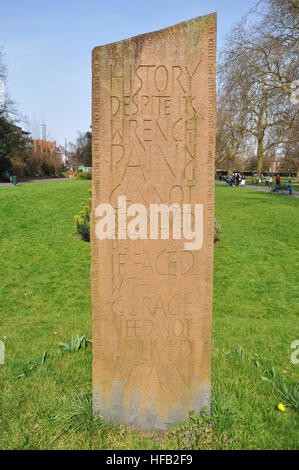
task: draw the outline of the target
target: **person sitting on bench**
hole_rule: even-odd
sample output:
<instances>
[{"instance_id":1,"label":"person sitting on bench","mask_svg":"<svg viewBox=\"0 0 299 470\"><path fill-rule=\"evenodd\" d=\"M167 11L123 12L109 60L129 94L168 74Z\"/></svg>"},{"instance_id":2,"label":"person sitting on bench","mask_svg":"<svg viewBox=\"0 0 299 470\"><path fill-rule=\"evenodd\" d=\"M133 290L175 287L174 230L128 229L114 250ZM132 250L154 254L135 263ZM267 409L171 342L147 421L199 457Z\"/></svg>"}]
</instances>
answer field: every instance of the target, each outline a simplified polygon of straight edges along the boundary
<instances>
[{"instance_id":1,"label":"person sitting on bench","mask_svg":"<svg viewBox=\"0 0 299 470\"><path fill-rule=\"evenodd\" d=\"M288 180L288 181L285 187L286 189L287 190L288 190L290 195L293 195L294 191L294 189L292 185L291 184L291 180Z\"/></svg>"}]
</instances>

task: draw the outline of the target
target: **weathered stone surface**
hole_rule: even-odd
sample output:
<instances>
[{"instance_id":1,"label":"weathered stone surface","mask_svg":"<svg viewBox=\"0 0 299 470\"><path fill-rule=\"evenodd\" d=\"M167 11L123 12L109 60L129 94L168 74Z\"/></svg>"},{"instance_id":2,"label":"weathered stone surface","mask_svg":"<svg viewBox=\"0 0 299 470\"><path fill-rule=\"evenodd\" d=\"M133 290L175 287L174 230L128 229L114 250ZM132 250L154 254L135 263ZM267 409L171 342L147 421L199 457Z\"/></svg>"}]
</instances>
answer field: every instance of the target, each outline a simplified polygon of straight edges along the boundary
<instances>
[{"instance_id":1,"label":"weathered stone surface","mask_svg":"<svg viewBox=\"0 0 299 470\"><path fill-rule=\"evenodd\" d=\"M216 13L184 22L169 28L108 45L96 47L93 51L93 207L91 231L92 259L93 337L93 379L94 411L115 423L124 422L146 430L162 429L187 417L190 409L198 413L203 406L210 406L212 283L213 269L214 191L216 25ZM154 203L203 204L203 244L200 250L188 251L184 250L184 240L134 240L128 239L98 240L95 235L95 208L101 203L110 203L117 208L117 197L126 194L128 204L141 203L147 207Z\"/></svg>"}]
</instances>

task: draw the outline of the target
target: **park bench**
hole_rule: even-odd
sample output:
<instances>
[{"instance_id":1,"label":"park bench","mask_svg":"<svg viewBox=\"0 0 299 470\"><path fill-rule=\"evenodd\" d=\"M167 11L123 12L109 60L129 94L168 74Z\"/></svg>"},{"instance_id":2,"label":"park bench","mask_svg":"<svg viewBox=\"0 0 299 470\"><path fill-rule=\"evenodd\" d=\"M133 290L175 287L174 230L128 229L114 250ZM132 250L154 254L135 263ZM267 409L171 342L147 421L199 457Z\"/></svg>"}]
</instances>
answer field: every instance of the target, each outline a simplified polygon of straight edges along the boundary
<instances>
[{"instance_id":1,"label":"park bench","mask_svg":"<svg viewBox=\"0 0 299 470\"><path fill-rule=\"evenodd\" d=\"M286 194L288 191L288 187L287 189L286 185L276 185L276 186L272 188L270 192L273 193L277 193Z\"/></svg>"}]
</instances>

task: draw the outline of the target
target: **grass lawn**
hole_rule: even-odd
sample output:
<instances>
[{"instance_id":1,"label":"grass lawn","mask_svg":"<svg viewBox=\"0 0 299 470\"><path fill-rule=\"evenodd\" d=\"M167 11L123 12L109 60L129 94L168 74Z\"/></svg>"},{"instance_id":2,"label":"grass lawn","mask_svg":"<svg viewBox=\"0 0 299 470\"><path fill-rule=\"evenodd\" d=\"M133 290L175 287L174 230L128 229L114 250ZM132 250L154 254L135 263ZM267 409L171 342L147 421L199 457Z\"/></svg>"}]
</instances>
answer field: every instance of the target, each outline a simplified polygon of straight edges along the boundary
<instances>
[{"instance_id":1,"label":"grass lawn","mask_svg":"<svg viewBox=\"0 0 299 470\"><path fill-rule=\"evenodd\" d=\"M140 433L123 426L112 426L92 417L91 408L91 349L56 354L58 342L66 342L71 335L84 335L91 338L91 314L89 266L90 258L89 244L74 237L74 215L79 212L82 200L88 195L89 181L65 181L0 188L0 207L1 221L0 232L1 248L0 339L6 343L6 365L0 365L0 449L133 449L188 448L187 444L179 444L173 439L153 434ZM291 342L299 338L297 281L298 269L298 198L216 185L216 215L223 228L221 242L216 244L215 251L212 387L213 391L212 416L198 421L208 430L207 422L213 426L204 447L242 449L294 449L299 447L299 414L294 407L287 406L285 412L279 411L276 405L288 402L263 376L273 381L279 387L282 379L291 392L298 380L299 365L291 364Z\"/></svg>"}]
</instances>

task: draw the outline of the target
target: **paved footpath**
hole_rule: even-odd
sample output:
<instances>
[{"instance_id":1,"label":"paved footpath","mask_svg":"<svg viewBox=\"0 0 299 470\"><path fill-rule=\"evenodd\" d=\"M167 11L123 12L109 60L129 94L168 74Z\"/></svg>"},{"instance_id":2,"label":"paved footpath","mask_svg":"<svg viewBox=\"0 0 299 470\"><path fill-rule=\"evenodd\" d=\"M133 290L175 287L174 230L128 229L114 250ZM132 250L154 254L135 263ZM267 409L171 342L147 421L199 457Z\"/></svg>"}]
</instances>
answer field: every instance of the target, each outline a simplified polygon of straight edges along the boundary
<instances>
[{"instance_id":1,"label":"paved footpath","mask_svg":"<svg viewBox=\"0 0 299 470\"><path fill-rule=\"evenodd\" d=\"M269 188L264 187L262 186L250 185L246 184L245 187L248 189L250 189L258 191L265 192L269 193L270 192ZM293 196L298 197L299 197L299 193L298 191L294 191ZM216 181L216 184L228 185L224 182L222 182ZM289 193L285 194L288 195L289 195ZM239 188L243 188L241 187L239 186Z\"/></svg>"},{"instance_id":2,"label":"paved footpath","mask_svg":"<svg viewBox=\"0 0 299 470\"><path fill-rule=\"evenodd\" d=\"M32 180L20 181L18 184L18 186L25 184L42 183L51 182L64 181L73 180L73 178L51 178L47 179L36 179ZM5 183L0 183L0 187L9 187L14 185L10 182L3 182Z\"/></svg>"},{"instance_id":3,"label":"paved footpath","mask_svg":"<svg viewBox=\"0 0 299 470\"><path fill-rule=\"evenodd\" d=\"M52 182L63 181L70 181L74 179L72 178L52 178L48 179L39 179L22 181L17 184L20 185L27 184L40 183ZM245 185L246 188L258 191L265 192L271 192L268 188L260 186L253 185L249 185ZM8 187L13 186L11 182L6 182L8 183L0 183L0 187ZM295 190L293 195L296 197L299 197L299 192ZM224 182L222 182L216 181L216 184L228 185ZM288 192L287 195L289 195Z\"/></svg>"}]
</instances>

